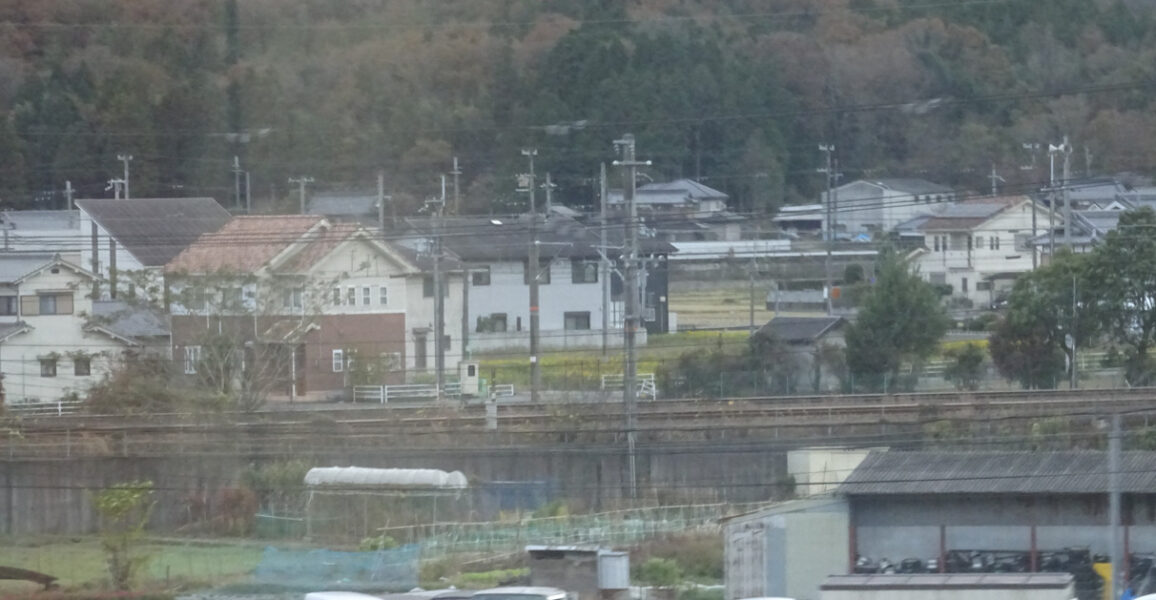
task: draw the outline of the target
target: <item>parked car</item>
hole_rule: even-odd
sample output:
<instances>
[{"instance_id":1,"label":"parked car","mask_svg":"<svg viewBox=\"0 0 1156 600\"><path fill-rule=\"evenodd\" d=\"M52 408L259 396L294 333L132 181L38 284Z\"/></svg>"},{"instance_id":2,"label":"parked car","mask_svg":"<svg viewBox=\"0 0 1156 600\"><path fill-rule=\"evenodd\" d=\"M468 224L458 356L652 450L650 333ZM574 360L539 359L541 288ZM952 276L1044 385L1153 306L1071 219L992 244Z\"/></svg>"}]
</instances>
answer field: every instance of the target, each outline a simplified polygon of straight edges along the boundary
<instances>
[{"instance_id":1,"label":"parked car","mask_svg":"<svg viewBox=\"0 0 1156 600\"><path fill-rule=\"evenodd\" d=\"M474 593L472 600L576 600L577 596L562 589L549 587L530 587L502 587L483 590Z\"/></svg>"}]
</instances>

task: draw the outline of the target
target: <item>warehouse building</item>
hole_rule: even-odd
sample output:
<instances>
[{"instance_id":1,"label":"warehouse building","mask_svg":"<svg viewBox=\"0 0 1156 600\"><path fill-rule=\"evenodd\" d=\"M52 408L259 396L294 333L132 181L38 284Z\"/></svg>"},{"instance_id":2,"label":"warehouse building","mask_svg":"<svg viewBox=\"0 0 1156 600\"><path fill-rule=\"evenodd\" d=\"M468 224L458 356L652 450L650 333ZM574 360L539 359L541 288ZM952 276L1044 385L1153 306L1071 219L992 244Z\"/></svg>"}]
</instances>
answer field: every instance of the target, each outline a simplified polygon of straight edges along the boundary
<instances>
[{"instance_id":1,"label":"warehouse building","mask_svg":"<svg viewBox=\"0 0 1156 600\"><path fill-rule=\"evenodd\" d=\"M860 560L877 566L885 560L897 566L906 559L916 559L924 569L936 572L964 568L969 572L997 571L1002 567L986 562L976 567L962 567L953 559L976 552L1013 557L1002 568L1041 572L1055 567L1051 560L1061 554L1074 565L1078 556L1084 574L1076 573L1077 592L1084 597L1093 562L1102 562L1110 547L1107 454L1099 451L958 453L883 451L869 453L830 497L796 502L728 520L725 526L727 600L758 596L785 596L803 600L820 600L819 589L826 576L852 574ZM1156 553L1156 452L1124 452L1121 462L1123 540L1130 556ZM1133 582L1146 573L1125 573Z\"/></svg>"}]
</instances>

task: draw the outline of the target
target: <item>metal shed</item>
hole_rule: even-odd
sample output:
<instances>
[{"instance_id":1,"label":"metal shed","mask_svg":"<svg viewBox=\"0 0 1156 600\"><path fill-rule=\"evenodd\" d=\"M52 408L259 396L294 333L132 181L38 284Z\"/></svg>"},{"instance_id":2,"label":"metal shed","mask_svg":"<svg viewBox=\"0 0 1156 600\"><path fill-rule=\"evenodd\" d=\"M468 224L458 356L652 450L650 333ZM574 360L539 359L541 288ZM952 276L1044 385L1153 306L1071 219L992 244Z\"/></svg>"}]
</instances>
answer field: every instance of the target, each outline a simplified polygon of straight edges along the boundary
<instances>
[{"instance_id":1,"label":"metal shed","mask_svg":"<svg viewBox=\"0 0 1156 600\"><path fill-rule=\"evenodd\" d=\"M529 555L530 583L534 586L547 586L561 588L577 594L580 600L603 600L627 596L630 583L629 553L590 546L526 546Z\"/></svg>"}]
</instances>

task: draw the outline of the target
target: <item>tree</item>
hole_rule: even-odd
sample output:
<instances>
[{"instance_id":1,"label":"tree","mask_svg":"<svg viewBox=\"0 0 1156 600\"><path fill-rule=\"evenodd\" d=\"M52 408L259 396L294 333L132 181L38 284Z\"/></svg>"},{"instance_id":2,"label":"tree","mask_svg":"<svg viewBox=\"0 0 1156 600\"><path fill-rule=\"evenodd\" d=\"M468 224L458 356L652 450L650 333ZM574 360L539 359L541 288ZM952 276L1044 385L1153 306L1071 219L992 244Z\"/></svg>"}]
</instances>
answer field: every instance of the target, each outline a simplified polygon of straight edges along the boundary
<instances>
[{"instance_id":1,"label":"tree","mask_svg":"<svg viewBox=\"0 0 1156 600\"><path fill-rule=\"evenodd\" d=\"M846 330L846 354L848 366L856 389L887 391L899 387L912 387L915 381L899 381L900 370L905 365L917 366L932 353L947 330L949 322L933 286L925 282L893 250L885 250L881 253L876 283L867 293L856 319Z\"/></svg>"},{"instance_id":2,"label":"tree","mask_svg":"<svg viewBox=\"0 0 1156 600\"><path fill-rule=\"evenodd\" d=\"M984 351L978 344L969 343L960 349L948 352L948 356L951 360L946 369L944 375L945 379L954 383L958 390L977 390L981 383L983 371Z\"/></svg>"},{"instance_id":3,"label":"tree","mask_svg":"<svg viewBox=\"0 0 1156 600\"><path fill-rule=\"evenodd\" d=\"M1150 207L1122 214L1116 229L1109 233L1103 245L1096 248L1089 263L1087 290L1095 290L1095 303L1100 323L1111 338L1126 347L1125 376L1132 385L1143 385L1148 381L1152 368L1148 353L1156 342L1156 213Z\"/></svg>"},{"instance_id":4,"label":"tree","mask_svg":"<svg viewBox=\"0 0 1156 600\"><path fill-rule=\"evenodd\" d=\"M148 556L140 552L140 546L154 505L152 501L153 483L147 480L116 484L95 494L93 498L93 504L101 519L102 547L106 553L108 570L113 586L119 590L127 590L131 588L135 575L148 560Z\"/></svg>"},{"instance_id":5,"label":"tree","mask_svg":"<svg viewBox=\"0 0 1156 600\"><path fill-rule=\"evenodd\" d=\"M1055 387L1065 370L1065 356L1073 352L1067 337L1072 334L1076 347L1086 347L1097 335L1100 319L1097 315L1101 309L1098 288L1090 282L1093 260L1090 256L1060 252L1051 264L1019 277L1009 297L1006 313L990 337L989 349L997 368L1004 377L1018 382L1026 389Z\"/></svg>"}]
</instances>

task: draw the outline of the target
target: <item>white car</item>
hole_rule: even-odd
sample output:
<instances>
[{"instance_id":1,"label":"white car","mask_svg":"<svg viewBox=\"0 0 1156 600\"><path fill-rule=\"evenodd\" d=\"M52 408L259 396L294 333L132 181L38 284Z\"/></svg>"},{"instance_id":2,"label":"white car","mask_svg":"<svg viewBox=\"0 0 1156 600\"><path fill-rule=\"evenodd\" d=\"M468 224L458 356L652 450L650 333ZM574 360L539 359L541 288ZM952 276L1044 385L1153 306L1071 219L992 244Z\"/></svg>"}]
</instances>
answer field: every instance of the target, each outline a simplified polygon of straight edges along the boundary
<instances>
[{"instance_id":1,"label":"white car","mask_svg":"<svg viewBox=\"0 0 1156 600\"><path fill-rule=\"evenodd\" d=\"M576 596L561 589L548 587L502 587L483 590L474 593L472 600L575 600Z\"/></svg>"}]
</instances>

